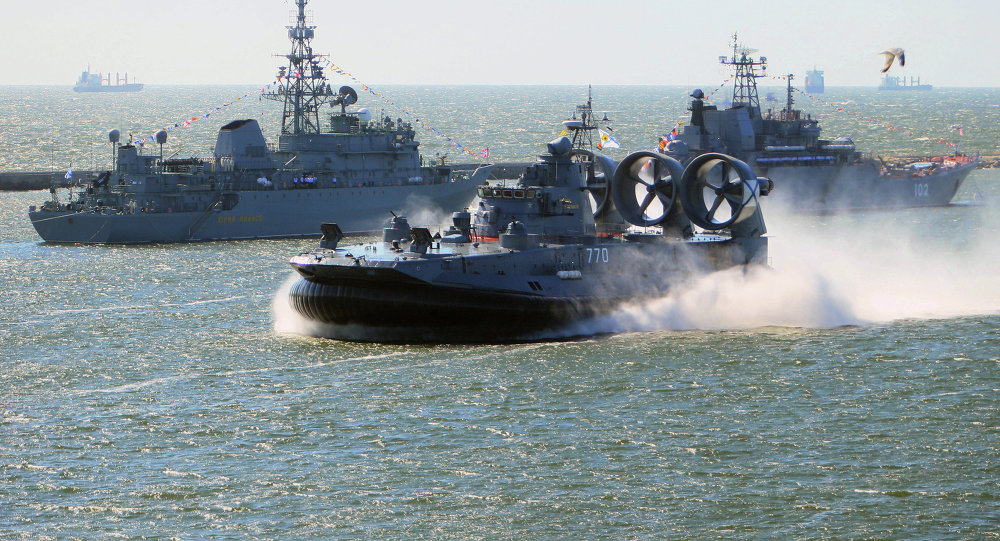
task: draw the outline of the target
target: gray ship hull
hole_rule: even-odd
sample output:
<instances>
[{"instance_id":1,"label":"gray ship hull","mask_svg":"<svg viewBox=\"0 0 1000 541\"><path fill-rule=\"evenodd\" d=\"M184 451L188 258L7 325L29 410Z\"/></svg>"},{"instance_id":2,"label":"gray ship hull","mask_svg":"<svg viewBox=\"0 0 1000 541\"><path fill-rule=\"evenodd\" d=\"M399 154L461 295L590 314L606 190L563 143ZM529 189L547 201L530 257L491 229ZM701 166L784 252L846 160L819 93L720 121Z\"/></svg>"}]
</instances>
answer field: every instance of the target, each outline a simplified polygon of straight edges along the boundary
<instances>
[{"instance_id":1,"label":"gray ship hull","mask_svg":"<svg viewBox=\"0 0 1000 541\"><path fill-rule=\"evenodd\" d=\"M426 209L434 213L443 208L460 208L468 206L486 175L484 171L476 175L440 184L374 187L245 191L235 192L239 200L232 209L189 212L145 212L104 214L89 212L35 210L28 213L32 224L44 241L55 243L102 244L131 244L187 242L265 238L288 238L318 236L318 223L337 221L347 233L360 233L380 230L390 212L411 213Z\"/></svg>"},{"instance_id":2,"label":"gray ship hull","mask_svg":"<svg viewBox=\"0 0 1000 541\"><path fill-rule=\"evenodd\" d=\"M881 176L875 164L869 163L846 166L831 166L827 165L774 167L762 169L762 173L774 182L775 190L771 195L770 202L796 211L823 211L888 208L904 208L948 205L967 176L977 165L973 162L953 169L941 171L925 176L909 176L903 177Z\"/></svg>"}]
</instances>

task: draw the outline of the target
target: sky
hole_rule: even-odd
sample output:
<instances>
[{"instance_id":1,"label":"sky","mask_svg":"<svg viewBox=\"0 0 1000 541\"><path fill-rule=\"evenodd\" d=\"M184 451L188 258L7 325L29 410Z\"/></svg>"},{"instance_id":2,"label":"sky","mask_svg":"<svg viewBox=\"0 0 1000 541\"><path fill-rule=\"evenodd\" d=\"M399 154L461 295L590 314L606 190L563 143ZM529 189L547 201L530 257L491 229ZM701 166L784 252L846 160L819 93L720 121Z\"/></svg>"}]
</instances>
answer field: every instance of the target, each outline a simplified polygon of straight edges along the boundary
<instances>
[{"instance_id":1,"label":"sky","mask_svg":"<svg viewBox=\"0 0 1000 541\"><path fill-rule=\"evenodd\" d=\"M368 84L610 84L715 86L727 75L717 58L731 51L732 34L767 58L769 75L794 73L801 83L805 71L814 67L825 71L826 86L878 86L884 48L903 47L907 66L890 71L941 87L1000 86L1000 65L993 57L1000 25L1000 5L990 0L774 1L504 0L365 0L312 0L307 8L317 29L312 48ZM83 70L126 73L146 84L265 84L271 81L290 47L285 29L295 8L292 0L0 0L0 84L72 85Z\"/></svg>"}]
</instances>

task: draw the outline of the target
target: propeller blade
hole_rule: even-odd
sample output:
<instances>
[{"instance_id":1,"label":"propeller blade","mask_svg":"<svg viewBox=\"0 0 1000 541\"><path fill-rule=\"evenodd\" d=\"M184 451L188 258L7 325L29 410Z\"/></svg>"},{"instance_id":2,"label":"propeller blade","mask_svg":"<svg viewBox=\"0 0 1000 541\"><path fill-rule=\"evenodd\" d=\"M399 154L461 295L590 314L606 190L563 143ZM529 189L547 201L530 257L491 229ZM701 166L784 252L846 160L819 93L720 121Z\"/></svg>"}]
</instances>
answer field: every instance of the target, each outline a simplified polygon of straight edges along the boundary
<instances>
[{"instance_id":1,"label":"propeller blade","mask_svg":"<svg viewBox=\"0 0 1000 541\"><path fill-rule=\"evenodd\" d=\"M716 212L724 199L723 195L718 195L715 199L712 206L708 211L706 215L706 220L713 221Z\"/></svg>"},{"instance_id":2,"label":"propeller blade","mask_svg":"<svg viewBox=\"0 0 1000 541\"><path fill-rule=\"evenodd\" d=\"M635 178L644 185L649 186L653 185L655 181L655 177L652 177L652 170L655 166L651 165L651 159L647 158L642 161L642 165L638 168L637 173ZM649 181L645 180L647 176L651 179Z\"/></svg>"},{"instance_id":3,"label":"propeller blade","mask_svg":"<svg viewBox=\"0 0 1000 541\"><path fill-rule=\"evenodd\" d=\"M650 190L647 194L640 205L639 211L644 214L647 209L655 198L655 192Z\"/></svg>"}]
</instances>

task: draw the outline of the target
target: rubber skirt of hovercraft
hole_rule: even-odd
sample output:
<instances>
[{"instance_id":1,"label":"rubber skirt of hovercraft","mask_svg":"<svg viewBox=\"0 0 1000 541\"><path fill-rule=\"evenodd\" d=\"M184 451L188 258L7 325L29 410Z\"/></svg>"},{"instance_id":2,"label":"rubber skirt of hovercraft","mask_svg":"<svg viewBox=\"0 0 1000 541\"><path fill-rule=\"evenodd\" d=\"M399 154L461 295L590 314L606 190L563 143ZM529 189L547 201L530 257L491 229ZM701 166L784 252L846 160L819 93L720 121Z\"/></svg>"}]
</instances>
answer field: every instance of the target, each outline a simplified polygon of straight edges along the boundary
<instances>
[{"instance_id":1,"label":"rubber skirt of hovercraft","mask_svg":"<svg viewBox=\"0 0 1000 541\"><path fill-rule=\"evenodd\" d=\"M530 340L609 312L619 305L621 301L595 297L559 297L427 284L385 284L357 282L331 284L300 278L289 288L290 304L297 313L312 322L330 326L367 330L361 337L343 336L335 332L333 337L371 341L413 342L486 342Z\"/></svg>"}]
</instances>

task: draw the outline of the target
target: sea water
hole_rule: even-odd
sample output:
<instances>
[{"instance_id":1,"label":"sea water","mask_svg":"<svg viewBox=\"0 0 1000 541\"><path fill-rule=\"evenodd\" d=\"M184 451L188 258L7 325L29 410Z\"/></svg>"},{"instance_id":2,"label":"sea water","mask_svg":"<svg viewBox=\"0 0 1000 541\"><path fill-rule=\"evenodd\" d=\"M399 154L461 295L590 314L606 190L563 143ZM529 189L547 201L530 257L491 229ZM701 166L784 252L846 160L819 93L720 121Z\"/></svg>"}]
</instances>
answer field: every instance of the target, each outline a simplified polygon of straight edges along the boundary
<instances>
[{"instance_id":1,"label":"sea water","mask_svg":"<svg viewBox=\"0 0 1000 541\"><path fill-rule=\"evenodd\" d=\"M647 299L549 341L504 345L422 346L359 344L303 336L281 293L292 277L288 257L315 247L315 239L118 247L41 244L26 218L27 207L48 198L45 191L2 194L0 207L0 537L34 539L133 537L245 539L792 538L974 539L1000 534L1000 172L977 169L949 207L824 215L764 213L770 235L770 269L706 274L667 298ZM104 166L109 128L141 134L200 114L245 92L241 87L149 87L135 95L75 95L66 88L0 87L1 157L5 170ZM492 160L524 161L540 153L587 90L567 87L392 87L393 99L419 112L421 120L471 148L490 147ZM998 91L950 89L890 95L866 89L831 89L823 99L864 104L874 113L945 136L951 124L963 124L965 150L996 154ZM684 113L686 88L594 87L595 110L607 113L624 151L647 148ZM822 119L827 136L851 135L862 150L891 153L945 153L943 147L830 113ZM210 149L219 124L273 112L269 103L241 105L173 130L163 153L199 154ZM421 133L426 150L460 161L453 147ZM278 127L272 117L263 124L269 138Z\"/></svg>"}]
</instances>

